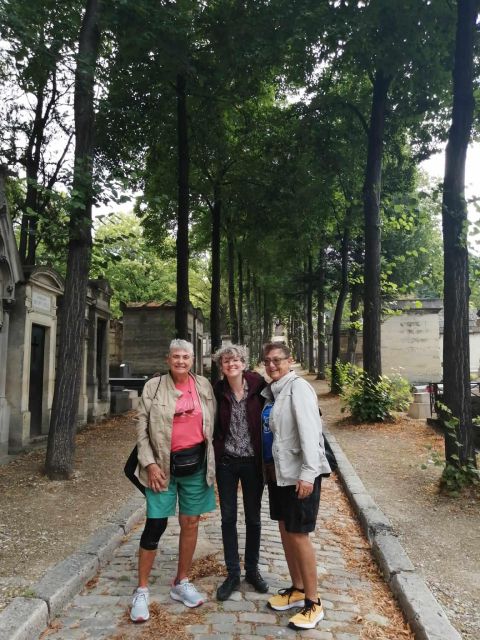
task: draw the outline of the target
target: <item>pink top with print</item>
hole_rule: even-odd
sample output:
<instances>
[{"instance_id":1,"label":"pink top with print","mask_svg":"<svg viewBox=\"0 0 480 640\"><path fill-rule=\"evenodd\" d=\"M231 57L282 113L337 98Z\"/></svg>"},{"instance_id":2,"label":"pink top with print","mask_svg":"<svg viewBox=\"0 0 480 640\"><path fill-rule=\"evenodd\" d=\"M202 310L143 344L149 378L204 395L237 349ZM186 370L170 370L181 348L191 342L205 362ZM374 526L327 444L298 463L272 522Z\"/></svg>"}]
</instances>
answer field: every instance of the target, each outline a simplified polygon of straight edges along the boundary
<instances>
[{"instance_id":1,"label":"pink top with print","mask_svg":"<svg viewBox=\"0 0 480 640\"><path fill-rule=\"evenodd\" d=\"M171 443L171 451L177 451L195 446L204 440L203 429L203 419L201 406L194 380L189 375L189 379L184 383L175 383L175 388L182 392L182 396L177 399L173 423Z\"/></svg>"}]
</instances>

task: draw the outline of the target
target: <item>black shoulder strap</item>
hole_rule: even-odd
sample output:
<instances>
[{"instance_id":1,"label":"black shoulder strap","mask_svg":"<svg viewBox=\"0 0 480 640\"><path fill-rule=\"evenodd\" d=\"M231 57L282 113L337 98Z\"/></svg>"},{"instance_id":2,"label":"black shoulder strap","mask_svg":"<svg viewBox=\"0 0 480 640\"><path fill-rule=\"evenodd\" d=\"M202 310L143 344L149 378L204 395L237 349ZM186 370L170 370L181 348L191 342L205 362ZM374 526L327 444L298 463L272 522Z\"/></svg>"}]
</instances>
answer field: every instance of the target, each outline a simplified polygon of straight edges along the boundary
<instances>
[{"instance_id":1,"label":"black shoulder strap","mask_svg":"<svg viewBox=\"0 0 480 640\"><path fill-rule=\"evenodd\" d=\"M159 381L154 395L152 399L152 402L155 399L158 392L161 381L163 376L161 374L159 377Z\"/></svg>"}]
</instances>

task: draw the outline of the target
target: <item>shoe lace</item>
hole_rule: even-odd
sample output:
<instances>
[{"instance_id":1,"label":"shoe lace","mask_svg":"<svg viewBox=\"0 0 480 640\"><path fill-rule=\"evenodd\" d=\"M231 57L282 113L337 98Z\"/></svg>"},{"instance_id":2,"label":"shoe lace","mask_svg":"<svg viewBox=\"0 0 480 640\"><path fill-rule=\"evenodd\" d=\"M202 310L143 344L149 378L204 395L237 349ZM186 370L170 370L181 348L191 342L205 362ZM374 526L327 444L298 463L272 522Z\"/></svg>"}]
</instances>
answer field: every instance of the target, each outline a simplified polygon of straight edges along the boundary
<instances>
[{"instance_id":1,"label":"shoe lace","mask_svg":"<svg viewBox=\"0 0 480 640\"><path fill-rule=\"evenodd\" d=\"M292 587L285 588L278 590L278 594L282 596L286 596L290 597L296 590L295 587L291 586Z\"/></svg>"},{"instance_id":2,"label":"shoe lace","mask_svg":"<svg viewBox=\"0 0 480 640\"><path fill-rule=\"evenodd\" d=\"M306 616L308 614L315 611L317 604L318 603L312 602L308 602L310 603L306 603L300 613L300 615Z\"/></svg>"},{"instance_id":3,"label":"shoe lace","mask_svg":"<svg viewBox=\"0 0 480 640\"><path fill-rule=\"evenodd\" d=\"M197 592L197 590L193 583L189 582L191 581L186 581L181 585L184 590L192 592Z\"/></svg>"},{"instance_id":4,"label":"shoe lace","mask_svg":"<svg viewBox=\"0 0 480 640\"><path fill-rule=\"evenodd\" d=\"M134 596L134 605L137 605L139 600L142 599L143 599L146 604L147 600L147 594L144 592L139 592L137 591Z\"/></svg>"}]
</instances>

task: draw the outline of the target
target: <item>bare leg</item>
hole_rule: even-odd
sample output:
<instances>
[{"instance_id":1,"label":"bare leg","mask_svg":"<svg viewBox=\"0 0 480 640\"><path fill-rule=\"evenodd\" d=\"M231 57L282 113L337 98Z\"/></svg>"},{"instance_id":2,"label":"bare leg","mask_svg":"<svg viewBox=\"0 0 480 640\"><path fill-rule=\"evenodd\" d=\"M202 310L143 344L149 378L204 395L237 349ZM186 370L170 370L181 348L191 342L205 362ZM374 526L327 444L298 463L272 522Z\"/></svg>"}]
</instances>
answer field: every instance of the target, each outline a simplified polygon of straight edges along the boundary
<instances>
[{"instance_id":1,"label":"bare leg","mask_svg":"<svg viewBox=\"0 0 480 640\"><path fill-rule=\"evenodd\" d=\"M178 582L188 576L192 564L193 556L196 547L198 532L198 528L200 516L192 516L179 514L180 531L179 542L179 555L177 571L175 582Z\"/></svg>"},{"instance_id":2,"label":"bare leg","mask_svg":"<svg viewBox=\"0 0 480 640\"><path fill-rule=\"evenodd\" d=\"M296 556L295 551L292 547L288 532L286 532L283 520L278 522L283 547L292 582L292 585L300 589L304 587L303 579L298 561Z\"/></svg>"},{"instance_id":3,"label":"bare leg","mask_svg":"<svg viewBox=\"0 0 480 640\"><path fill-rule=\"evenodd\" d=\"M317 582L317 573L315 552L308 533L289 533L280 527L281 536L287 562L291 576L293 585L299 588L304 588L305 596L308 599L316 602L318 597Z\"/></svg>"},{"instance_id":4,"label":"bare leg","mask_svg":"<svg viewBox=\"0 0 480 640\"><path fill-rule=\"evenodd\" d=\"M148 580L156 555L156 550L147 550L140 547L139 549L138 564L138 587L142 587L144 588L148 587Z\"/></svg>"}]
</instances>

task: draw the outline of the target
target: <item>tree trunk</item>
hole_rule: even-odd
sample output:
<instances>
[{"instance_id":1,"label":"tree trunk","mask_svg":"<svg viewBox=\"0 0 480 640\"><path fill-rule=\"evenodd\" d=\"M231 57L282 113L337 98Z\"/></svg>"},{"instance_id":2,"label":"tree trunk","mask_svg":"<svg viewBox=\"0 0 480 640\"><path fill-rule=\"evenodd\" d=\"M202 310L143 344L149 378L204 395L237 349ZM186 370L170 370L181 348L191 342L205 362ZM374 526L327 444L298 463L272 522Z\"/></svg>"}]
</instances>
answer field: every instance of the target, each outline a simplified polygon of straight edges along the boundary
<instances>
[{"instance_id":1,"label":"tree trunk","mask_svg":"<svg viewBox=\"0 0 480 640\"><path fill-rule=\"evenodd\" d=\"M314 341L313 318L313 279L312 258L310 253L308 257L307 276L308 279L307 284L307 298L306 302L307 320L307 334L308 356L308 369L309 373L315 373L314 362Z\"/></svg>"},{"instance_id":2,"label":"tree trunk","mask_svg":"<svg viewBox=\"0 0 480 640\"><path fill-rule=\"evenodd\" d=\"M253 358L256 351L254 348L255 343L254 339L253 330L252 298L252 293L251 274L250 269L247 265L245 295L247 322L248 332L249 336L247 345L249 349L249 354L251 365L253 362Z\"/></svg>"},{"instance_id":3,"label":"tree trunk","mask_svg":"<svg viewBox=\"0 0 480 640\"><path fill-rule=\"evenodd\" d=\"M211 300L210 319L211 341L211 349L213 354L221 345L220 312L220 290L221 280L220 265L221 261L220 250L221 228L221 199L220 188L217 184L214 189L214 201L212 209L212 224L211 247L212 273ZM211 379L212 384L216 382L219 378L219 373L217 365L212 360Z\"/></svg>"},{"instance_id":4,"label":"tree trunk","mask_svg":"<svg viewBox=\"0 0 480 640\"><path fill-rule=\"evenodd\" d=\"M50 479L66 479L72 476L76 428L84 348L86 300L92 241L91 228L94 134L95 113L94 108L94 95L95 75L101 35L99 23L100 0L87 0L85 12L80 31L75 80L74 112L76 141L72 190L73 195L70 214L68 256L64 295L60 320L59 354L46 456L46 472Z\"/></svg>"},{"instance_id":5,"label":"tree trunk","mask_svg":"<svg viewBox=\"0 0 480 640\"><path fill-rule=\"evenodd\" d=\"M271 324L271 317L269 309L267 303L267 293L265 289L263 292L263 342L270 342L271 340L272 329Z\"/></svg>"},{"instance_id":6,"label":"tree trunk","mask_svg":"<svg viewBox=\"0 0 480 640\"><path fill-rule=\"evenodd\" d=\"M325 321L325 281L326 277L325 268L325 250L322 246L319 253L319 258L317 284L317 337L318 347L317 370L317 374L316 379L321 380L325 380L325 352L326 348Z\"/></svg>"},{"instance_id":7,"label":"tree trunk","mask_svg":"<svg viewBox=\"0 0 480 640\"><path fill-rule=\"evenodd\" d=\"M349 230L348 225L346 222L341 243L341 280L339 294L337 300L332 326L332 360L331 364L332 370L332 377L331 390L333 394L338 394L342 391L336 366L340 356L341 324L345 300L348 293L348 265L349 243Z\"/></svg>"},{"instance_id":8,"label":"tree trunk","mask_svg":"<svg viewBox=\"0 0 480 640\"><path fill-rule=\"evenodd\" d=\"M442 212L444 247L444 314L443 367L444 401L458 422L455 434L447 434L445 442L446 463L459 467L470 461L475 465L475 456L471 418L470 367L469 356L469 299L467 231L468 226L467 207L464 194L466 153L470 138L474 108L473 85L473 58L476 18L478 10L478 0L457 0L457 20L455 62L453 74L453 100L452 121L446 149Z\"/></svg>"},{"instance_id":9,"label":"tree trunk","mask_svg":"<svg viewBox=\"0 0 480 640\"><path fill-rule=\"evenodd\" d=\"M43 117L44 95L46 87L46 82L37 88L35 114L32 130L28 142L25 157L27 188L20 232L19 252L21 261L23 265L35 265L36 257L36 229L37 223L35 216L37 212L38 198L38 175L40 164L42 144L43 144L45 124Z\"/></svg>"},{"instance_id":10,"label":"tree trunk","mask_svg":"<svg viewBox=\"0 0 480 640\"><path fill-rule=\"evenodd\" d=\"M367 161L363 191L365 228L364 311L363 340L363 356L364 370L375 381L381 374L381 300L380 267L381 234L380 225L380 205L382 164L385 115L388 91L392 79L386 75L379 69L375 75L374 81L370 123L369 127Z\"/></svg>"},{"instance_id":11,"label":"tree trunk","mask_svg":"<svg viewBox=\"0 0 480 640\"><path fill-rule=\"evenodd\" d=\"M356 354L358 330L356 323L358 323L359 317L359 309L361 298L361 285L357 284L353 284L351 292L350 309L350 325L348 333L348 337L346 361L353 365L356 363Z\"/></svg>"},{"instance_id":12,"label":"tree trunk","mask_svg":"<svg viewBox=\"0 0 480 640\"><path fill-rule=\"evenodd\" d=\"M243 276L243 262L242 257L240 253L238 253L237 256L238 274L237 272L238 292L238 339L240 344L244 345L245 335L244 327L243 308L243 299L244 295Z\"/></svg>"},{"instance_id":13,"label":"tree trunk","mask_svg":"<svg viewBox=\"0 0 480 640\"><path fill-rule=\"evenodd\" d=\"M188 339L189 282L189 275L188 270L189 262L189 149L186 88L186 80L184 75L178 74L176 80L177 108L177 133L178 155L178 201L176 246L177 258L177 290L175 316L176 338Z\"/></svg>"},{"instance_id":14,"label":"tree trunk","mask_svg":"<svg viewBox=\"0 0 480 640\"><path fill-rule=\"evenodd\" d=\"M231 339L234 344L238 344L239 339L238 336L238 321L235 296L235 249L233 237L229 237L227 241L228 280L228 291L229 313Z\"/></svg>"}]
</instances>

